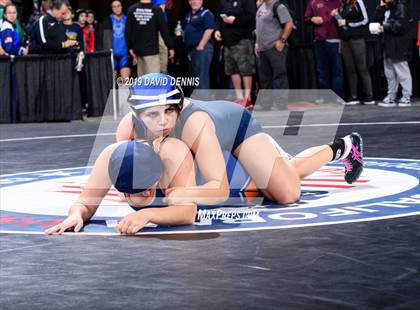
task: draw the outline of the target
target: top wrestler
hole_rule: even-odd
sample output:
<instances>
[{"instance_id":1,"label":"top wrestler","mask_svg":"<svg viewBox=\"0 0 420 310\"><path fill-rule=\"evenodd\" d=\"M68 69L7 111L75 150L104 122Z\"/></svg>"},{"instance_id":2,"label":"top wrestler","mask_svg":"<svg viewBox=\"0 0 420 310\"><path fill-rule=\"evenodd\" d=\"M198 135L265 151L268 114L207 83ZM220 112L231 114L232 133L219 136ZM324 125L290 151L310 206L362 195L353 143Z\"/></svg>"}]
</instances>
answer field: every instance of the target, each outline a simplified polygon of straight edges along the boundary
<instances>
[{"instance_id":1,"label":"top wrestler","mask_svg":"<svg viewBox=\"0 0 420 310\"><path fill-rule=\"evenodd\" d=\"M236 104L225 101L200 101L184 98L182 89L176 86L172 77L162 74L147 74L138 79L132 87L129 100L132 111L124 117L118 127L117 134L117 141L137 139L152 139L159 136L167 136L172 132L188 146L193 154L197 165L205 181L203 185L190 187L174 188L168 195L167 200L169 204L188 202L199 204L216 204L225 201L229 194L229 184L227 179L223 151L231 152L243 166L265 197L279 204L295 203L300 198L300 180L314 172L329 162L335 160L343 160L345 171L345 180L349 183L355 182L363 171L362 148L362 140L359 134L354 133L335 141L329 145L320 146L308 149L291 159L281 155L249 111Z\"/></svg>"}]
</instances>

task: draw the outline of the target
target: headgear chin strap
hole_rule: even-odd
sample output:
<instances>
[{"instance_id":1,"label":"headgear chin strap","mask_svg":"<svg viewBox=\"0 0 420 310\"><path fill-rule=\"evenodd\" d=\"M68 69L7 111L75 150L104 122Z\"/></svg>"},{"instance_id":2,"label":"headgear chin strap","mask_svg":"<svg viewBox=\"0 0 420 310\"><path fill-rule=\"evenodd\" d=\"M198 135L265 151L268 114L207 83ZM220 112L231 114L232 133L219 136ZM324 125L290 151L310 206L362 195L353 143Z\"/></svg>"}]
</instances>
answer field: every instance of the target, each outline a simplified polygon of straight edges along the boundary
<instances>
[{"instance_id":1,"label":"headgear chin strap","mask_svg":"<svg viewBox=\"0 0 420 310\"><path fill-rule=\"evenodd\" d=\"M135 113L136 117L140 111L144 109L156 106L171 105L177 105L181 110L184 102L184 94L181 88L176 83L176 79L168 75L157 73L154 73L141 76L130 89L130 95L128 99L131 110Z\"/></svg>"}]
</instances>

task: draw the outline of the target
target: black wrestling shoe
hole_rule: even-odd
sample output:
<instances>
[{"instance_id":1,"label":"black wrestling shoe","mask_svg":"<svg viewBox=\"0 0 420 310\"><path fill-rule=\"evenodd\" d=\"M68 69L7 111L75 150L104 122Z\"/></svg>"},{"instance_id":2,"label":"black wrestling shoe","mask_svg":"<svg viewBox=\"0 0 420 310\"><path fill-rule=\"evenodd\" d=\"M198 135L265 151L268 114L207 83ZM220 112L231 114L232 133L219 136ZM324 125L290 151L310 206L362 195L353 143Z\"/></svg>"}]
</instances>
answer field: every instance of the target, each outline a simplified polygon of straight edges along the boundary
<instances>
[{"instance_id":1,"label":"black wrestling shoe","mask_svg":"<svg viewBox=\"0 0 420 310\"><path fill-rule=\"evenodd\" d=\"M349 154L343 161L345 169L345 179L347 183L351 184L355 182L360 176L363 170L363 144L362 137L357 133L353 133L343 138L346 144L346 148L351 147Z\"/></svg>"}]
</instances>

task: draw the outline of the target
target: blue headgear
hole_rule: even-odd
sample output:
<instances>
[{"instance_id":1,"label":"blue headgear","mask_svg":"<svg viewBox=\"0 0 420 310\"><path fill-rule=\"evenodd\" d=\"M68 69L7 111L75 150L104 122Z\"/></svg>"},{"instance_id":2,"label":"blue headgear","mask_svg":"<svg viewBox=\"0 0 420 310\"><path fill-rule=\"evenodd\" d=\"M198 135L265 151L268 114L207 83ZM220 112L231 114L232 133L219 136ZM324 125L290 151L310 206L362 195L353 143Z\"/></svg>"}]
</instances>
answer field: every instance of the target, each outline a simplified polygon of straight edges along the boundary
<instances>
[{"instance_id":1,"label":"blue headgear","mask_svg":"<svg viewBox=\"0 0 420 310\"><path fill-rule=\"evenodd\" d=\"M142 192L152 187L160 180L163 170L163 164L158 154L149 146L143 143L132 141L128 141L119 145L113 152L109 161L108 172L111 180L116 189L120 192L130 194Z\"/></svg>"},{"instance_id":2,"label":"blue headgear","mask_svg":"<svg viewBox=\"0 0 420 310\"><path fill-rule=\"evenodd\" d=\"M156 106L169 105L178 105L181 110L184 99L184 95L182 89L176 84L176 79L168 75L159 73L150 73L152 74L147 74L137 79L130 89L130 95L128 101L132 110L137 117L140 111L144 109Z\"/></svg>"}]
</instances>

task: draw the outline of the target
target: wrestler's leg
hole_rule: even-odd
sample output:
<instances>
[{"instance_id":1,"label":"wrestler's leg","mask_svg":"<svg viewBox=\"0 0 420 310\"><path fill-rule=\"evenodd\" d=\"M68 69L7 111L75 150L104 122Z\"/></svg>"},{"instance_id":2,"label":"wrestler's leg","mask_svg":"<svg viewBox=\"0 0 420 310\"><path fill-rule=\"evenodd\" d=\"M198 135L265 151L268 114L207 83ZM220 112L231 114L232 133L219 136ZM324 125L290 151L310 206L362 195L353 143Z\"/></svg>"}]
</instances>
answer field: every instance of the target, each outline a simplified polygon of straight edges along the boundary
<instances>
[{"instance_id":1,"label":"wrestler's leg","mask_svg":"<svg viewBox=\"0 0 420 310\"><path fill-rule=\"evenodd\" d=\"M282 204L293 203L299 199L300 195L300 179L294 167L287 157L282 157L277 149L273 145L267 135L263 133L259 133L248 138L234 151L234 154L245 168L258 187L268 199L275 201Z\"/></svg>"},{"instance_id":2,"label":"wrestler's leg","mask_svg":"<svg viewBox=\"0 0 420 310\"><path fill-rule=\"evenodd\" d=\"M335 140L332 144L313 147L305 150L292 158L286 153L283 150L273 138L268 135L270 141L280 153L284 157L289 157L292 164L300 178L302 179L317 171L319 169L331 161L342 160L345 168L345 180L350 184L356 181L359 177L363 170L363 144L361 136L357 133L353 133L342 138Z\"/></svg>"}]
</instances>

